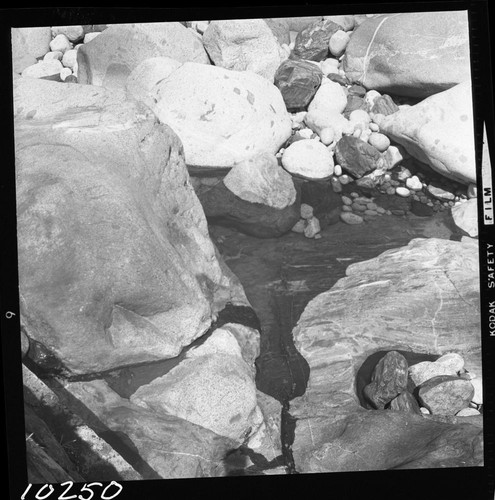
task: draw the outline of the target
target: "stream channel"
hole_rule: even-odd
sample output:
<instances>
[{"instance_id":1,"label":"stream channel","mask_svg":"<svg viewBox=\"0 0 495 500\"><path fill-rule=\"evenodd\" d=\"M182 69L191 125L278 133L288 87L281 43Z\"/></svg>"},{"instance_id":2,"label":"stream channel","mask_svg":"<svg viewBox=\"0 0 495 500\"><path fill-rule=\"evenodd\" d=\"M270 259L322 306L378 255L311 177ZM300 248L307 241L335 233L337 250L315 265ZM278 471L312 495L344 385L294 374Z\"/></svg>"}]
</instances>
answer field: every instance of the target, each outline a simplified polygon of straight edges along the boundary
<instances>
[{"instance_id":1,"label":"stream channel","mask_svg":"<svg viewBox=\"0 0 495 500\"><path fill-rule=\"evenodd\" d=\"M385 215L359 225L349 225L338 222L322 229L320 239L307 239L303 235L291 232L277 238L261 239L241 233L234 229L213 225L209 226L210 235L225 261L241 282L252 308L240 307L226 307L208 333L228 322L237 322L261 330L260 354L256 361L256 385L260 391L276 399L282 404L281 427L282 456L270 462L243 446L231 458L231 475L262 474L283 470L289 474L297 473L293 462L291 449L295 428L295 421L290 415L290 400L304 394L310 371L308 364L293 345L292 330L308 302L317 295L331 288L337 281L345 276L346 269L350 264L370 259L388 250L406 245L414 238L426 238L461 239L447 210L428 217ZM117 377L113 376L106 379L115 391L128 398L137 388L166 373L185 357L183 353L176 358L153 364L126 368ZM204 342L207 333L191 346Z\"/></svg>"}]
</instances>

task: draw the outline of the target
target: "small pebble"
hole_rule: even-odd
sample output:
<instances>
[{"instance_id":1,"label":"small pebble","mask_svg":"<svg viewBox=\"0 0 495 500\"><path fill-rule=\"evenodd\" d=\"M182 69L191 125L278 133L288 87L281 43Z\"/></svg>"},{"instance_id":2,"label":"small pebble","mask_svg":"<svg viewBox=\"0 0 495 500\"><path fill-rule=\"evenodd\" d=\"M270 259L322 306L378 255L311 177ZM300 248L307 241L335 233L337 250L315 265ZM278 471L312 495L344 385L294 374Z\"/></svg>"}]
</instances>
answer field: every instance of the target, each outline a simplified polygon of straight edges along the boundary
<instances>
[{"instance_id":1,"label":"small pebble","mask_svg":"<svg viewBox=\"0 0 495 500\"><path fill-rule=\"evenodd\" d=\"M314 239L321 239L322 237L321 233L317 233L316 235L315 233Z\"/></svg>"},{"instance_id":2,"label":"small pebble","mask_svg":"<svg viewBox=\"0 0 495 500\"><path fill-rule=\"evenodd\" d=\"M342 196L342 201L344 205L349 205L349 207L352 203L352 199L346 196Z\"/></svg>"},{"instance_id":3,"label":"small pebble","mask_svg":"<svg viewBox=\"0 0 495 500\"><path fill-rule=\"evenodd\" d=\"M319 221L316 217L313 217L307 221L307 224L304 230L304 236L307 238L314 238L315 235L321 231L321 229Z\"/></svg>"},{"instance_id":4,"label":"small pebble","mask_svg":"<svg viewBox=\"0 0 495 500\"><path fill-rule=\"evenodd\" d=\"M334 175L339 176L343 175L342 174L342 167L338 164L334 166Z\"/></svg>"},{"instance_id":5,"label":"small pebble","mask_svg":"<svg viewBox=\"0 0 495 500\"><path fill-rule=\"evenodd\" d=\"M298 134L305 139L309 139L312 137L313 133L313 131L312 130L308 128L304 128L304 129L299 130Z\"/></svg>"},{"instance_id":6,"label":"small pebble","mask_svg":"<svg viewBox=\"0 0 495 500\"><path fill-rule=\"evenodd\" d=\"M327 128L322 129L319 136L322 143L327 146L331 144L334 140L335 135L333 129L329 127L325 127Z\"/></svg>"},{"instance_id":7,"label":"small pebble","mask_svg":"<svg viewBox=\"0 0 495 500\"><path fill-rule=\"evenodd\" d=\"M67 50L63 55L62 60L62 64L67 68L68 68L72 69L75 65L77 62L77 51L73 49L69 50Z\"/></svg>"},{"instance_id":8,"label":"small pebble","mask_svg":"<svg viewBox=\"0 0 495 500\"><path fill-rule=\"evenodd\" d=\"M395 193L395 187L391 187L393 186L386 188L386 194L389 195L394 195Z\"/></svg>"},{"instance_id":9,"label":"small pebble","mask_svg":"<svg viewBox=\"0 0 495 500\"><path fill-rule=\"evenodd\" d=\"M377 132L372 132L369 137L368 141L370 145L374 146L377 150L381 152L385 152L389 147L390 146L390 142L389 138L385 135Z\"/></svg>"},{"instance_id":10,"label":"small pebble","mask_svg":"<svg viewBox=\"0 0 495 500\"><path fill-rule=\"evenodd\" d=\"M66 68L65 66L60 72L60 79L63 81L65 81L67 77L72 75L72 72L70 68Z\"/></svg>"},{"instance_id":11,"label":"small pebble","mask_svg":"<svg viewBox=\"0 0 495 500\"><path fill-rule=\"evenodd\" d=\"M377 207L376 210L379 214L385 214L387 211L382 207Z\"/></svg>"},{"instance_id":12,"label":"small pebble","mask_svg":"<svg viewBox=\"0 0 495 500\"><path fill-rule=\"evenodd\" d=\"M300 207L300 214L303 220L304 219L311 219L313 216L314 211L312 206L308 205L309 204L302 203Z\"/></svg>"},{"instance_id":13,"label":"small pebble","mask_svg":"<svg viewBox=\"0 0 495 500\"><path fill-rule=\"evenodd\" d=\"M369 115L366 111L359 109L352 111L349 116L349 121L368 125L370 123L371 119Z\"/></svg>"},{"instance_id":14,"label":"small pebble","mask_svg":"<svg viewBox=\"0 0 495 500\"><path fill-rule=\"evenodd\" d=\"M378 212L374 210L366 209L364 212L365 215L370 216L377 216L378 214Z\"/></svg>"},{"instance_id":15,"label":"small pebble","mask_svg":"<svg viewBox=\"0 0 495 500\"><path fill-rule=\"evenodd\" d=\"M342 30L337 30L331 37L329 41L329 47L330 53L336 57L339 57L344 54L345 50L350 39L350 35L346 32Z\"/></svg>"},{"instance_id":16,"label":"small pebble","mask_svg":"<svg viewBox=\"0 0 495 500\"><path fill-rule=\"evenodd\" d=\"M360 138L361 134L362 134L362 130L360 128L356 128L352 135L356 138Z\"/></svg>"},{"instance_id":17,"label":"small pebble","mask_svg":"<svg viewBox=\"0 0 495 500\"><path fill-rule=\"evenodd\" d=\"M342 211L340 215L341 220L346 223L352 225L360 224L363 222L363 218L351 212Z\"/></svg>"},{"instance_id":18,"label":"small pebble","mask_svg":"<svg viewBox=\"0 0 495 500\"><path fill-rule=\"evenodd\" d=\"M301 219L292 227L291 231L298 233L304 233L305 228L306 224L306 220L302 219Z\"/></svg>"},{"instance_id":19,"label":"small pebble","mask_svg":"<svg viewBox=\"0 0 495 500\"><path fill-rule=\"evenodd\" d=\"M407 188L408 188L415 191L420 191L422 188L422 184L418 177L415 175L406 179L406 184Z\"/></svg>"},{"instance_id":20,"label":"small pebble","mask_svg":"<svg viewBox=\"0 0 495 500\"><path fill-rule=\"evenodd\" d=\"M366 206L358 203L354 202L351 206L354 211L359 212L364 212L367 210Z\"/></svg>"},{"instance_id":21,"label":"small pebble","mask_svg":"<svg viewBox=\"0 0 495 500\"><path fill-rule=\"evenodd\" d=\"M333 191L336 193L341 193L342 191L342 186L338 178L334 177L331 178L331 183Z\"/></svg>"},{"instance_id":22,"label":"small pebble","mask_svg":"<svg viewBox=\"0 0 495 500\"><path fill-rule=\"evenodd\" d=\"M455 414L459 417L464 416L469 416L480 415L480 412L477 410L473 408L464 408Z\"/></svg>"},{"instance_id":23,"label":"small pebble","mask_svg":"<svg viewBox=\"0 0 495 500\"><path fill-rule=\"evenodd\" d=\"M353 181L352 180L347 174L346 174L344 174L339 177L340 184L345 185Z\"/></svg>"},{"instance_id":24,"label":"small pebble","mask_svg":"<svg viewBox=\"0 0 495 500\"><path fill-rule=\"evenodd\" d=\"M396 187L395 190L396 194L402 197L406 197L410 196L410 190L404 187Z\"/></svg>"},{"instance_id":25,"label":"small pebble","mask_svg":"<svg viewBox=\"0 0 495 500\"><path fill-rule=\"evenodd\" d=\"M341 207L342 211L348 212L352 212L352 210L351 206L347 205L344 205Z\"/></svg>"},{"instance_id":26,"label":"small pebble","mask_svg":"<svg viewBox=\"0 0 495 500\"><path fill-rule=\"evenodd\" d=\"M368 105L369 109L371 109L372 108L374 104L376 99L380 97L381 95L378 91L374 90L370 90L366 93L365 97L365 101Z\"/></svg>"},{"instance_id":27,"label":"small pebble","mask_svg":"<svg viewBox=\"0 0 495 500\"><path fill-rule=\"evenodd\" d=\"M374 202L368 202L370 203L366 203L368 204L366 205L369 210L377 210L378 207L377 206Z\"/></svg>"},{"instance_id":28,"label":"small pebble","mask_svg":"<svg viewBox=\"0 0 495 500\"><path fill-rule=\"evenodd\" d=\"M369 125L370 130L373 132L379 132L380 128L379 127L376 123L372 122Z\"/></svg>"},{"instance_id":29,"label":"small pebble","mask_svg":"<svg viewBox=\"0 0 495 500\"><path fill-rule=\"evenodd\" d=\"M55 38L53 38L49 45L51 50L54 51L59 51L63 53L64 53L72 48L72 45L66 35L62 34L58 34Z\"/></svg>"},{"instance_id":30,"label":"small pebble","mask_svg":"<svg viewBox=\"0 0 495 500\"><path fill-rule=\"evenodd\" d=\"M423 407L420 407L421 414L422 413L426 415L429 415L430 413L430 412L427 408Z\"/></svg>"},{"instance_id":31,"label":"small pebble","mask_svg":"<svg viewBox=\"0 0 495 500\"><path fill-rule=\"evenodd\" d=\"M358 198L359 196L359 194L355 192L351 192L350 194L351 198Z\"/></svg>"}]
</instances>

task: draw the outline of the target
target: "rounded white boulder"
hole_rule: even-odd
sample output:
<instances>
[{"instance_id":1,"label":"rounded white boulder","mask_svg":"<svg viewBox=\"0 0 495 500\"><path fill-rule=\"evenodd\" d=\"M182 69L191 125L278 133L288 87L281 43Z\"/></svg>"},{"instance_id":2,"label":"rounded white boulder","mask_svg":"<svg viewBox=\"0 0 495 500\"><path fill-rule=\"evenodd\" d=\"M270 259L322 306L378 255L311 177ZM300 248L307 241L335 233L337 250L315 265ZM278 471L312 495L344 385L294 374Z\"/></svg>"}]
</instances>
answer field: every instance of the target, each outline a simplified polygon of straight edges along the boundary
<instances>
[{"instance_id":1,"label":"rounded white boulder","mask_svg":"<svg viewBox=\"0 0 495 500\"><path fill-rule=\"evenodd\" d=\"M334 170L334 165L333 156L321 142L311 139L304 139L293 143L285 150L282 159L282 165L289 173L309 179L325 179L331 176Z\"/></svg>"}]
</instances>

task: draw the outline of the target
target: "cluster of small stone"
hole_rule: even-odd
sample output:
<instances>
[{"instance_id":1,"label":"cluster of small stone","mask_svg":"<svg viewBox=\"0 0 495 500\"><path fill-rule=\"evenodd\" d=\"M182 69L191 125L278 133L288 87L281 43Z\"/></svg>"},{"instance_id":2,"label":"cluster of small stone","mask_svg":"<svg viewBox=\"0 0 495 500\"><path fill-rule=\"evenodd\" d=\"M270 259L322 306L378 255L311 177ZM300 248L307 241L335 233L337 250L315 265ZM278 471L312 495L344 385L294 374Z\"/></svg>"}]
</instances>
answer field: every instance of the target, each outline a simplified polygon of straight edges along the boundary
<instances>
[{"instance_id":1,"label":"cluster of small stone","mask_svg":"<svg viewBox=\"0 0 495 500\"><path fill-rule=\"evenodd\" d=\"M21 76L47 79L69 83L77 83L78 66L77 59L77 51L82 45L91 41L105 29L105 25L76 25L72 26L45 27L35 28L17 28L13 36L13 51L25 44L29 47L29 53L35 57L30 63L20 71ZM29 61L25 57L23 61Z\"/></svg>"},{"instance_id":2,"label":"cluster of small stone","mask_svg":"<svg viewBox=\"0 0 495 500\"><path fill-rule=\"evenodd\" d=\"M319 239L322 237L320 233L321 229L320 223L317 217L314 216L313 209L309 204L302 203L300 208L301 216L300 220L293 226L292 231L298 233L302 233L306 238L310 238Z\"/></svg>"},{"instance_id":3,"label":"cluster of small stone","mask_svg":"<svg viewBox=\"0 0 495 500\"><path fill-rule=\"evenodd\" d=\"M364 388L363 392L366 399L374 409L387 409L421 414L466 416L479 415L483 404L482 387L482 381L475 374L467 372L464 368L464 359L458 353L448 353L440 357L434 362L426 361L410 366L404 356L396 351L390 351L378 362L373 371L371 382Z\"/></svg>"}]
</instances>

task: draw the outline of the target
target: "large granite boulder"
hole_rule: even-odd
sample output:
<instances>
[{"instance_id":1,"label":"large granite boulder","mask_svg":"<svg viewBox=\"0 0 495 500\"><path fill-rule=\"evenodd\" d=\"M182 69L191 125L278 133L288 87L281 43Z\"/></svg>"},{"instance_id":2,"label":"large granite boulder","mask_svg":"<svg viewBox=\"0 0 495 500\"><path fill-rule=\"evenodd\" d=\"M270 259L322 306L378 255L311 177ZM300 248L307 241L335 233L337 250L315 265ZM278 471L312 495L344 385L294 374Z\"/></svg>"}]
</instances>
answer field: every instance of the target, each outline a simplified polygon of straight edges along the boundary
<instances>
[{"instance_id":1,"label":"large granite boulder","mask_svg":"<svg viewBox=\"0 0 495 500\"><path fill-rule=\"evenodd\" d=\"M409 153L422 162L427 164L444 176L464 184L476 183L476 171L471 83L466 81L448 90L427 98L416 105L404 108L397 112L387 116L375 115L375 122L379 125L381 132L385 134L392 140L404 146Z\"/></svg>"},{"instance_id":2,"label":"large granite boulder","mask_svg":"<svg viewBox=\"0 0 495 500\"><path fill-rule=\"evenodd\" d=\"M231 70L242 71L248 70L260 75L272 82L276 71L280 64L288 57L288 53L284 51L267 23L261 19L240 19L236 20L226 20L212 21L204 33L203 38L203 44L208 54L215 65Z\"/></svg>"},{"instance_id":3,"label":"large granite boulder","mask_svg":"<svg viewBox=\"0 0 495 500\"><path fill-rule=\"evenodd\" d=\"M230 167L257 154L266 152L275 154L291 133L291 120L279 90L265 78L248 71L233 71L214 66L194 63L185 63L154 87L151 95L156 101L153 110L161 122L169 125L177 134L183 143L187 166L201 170Z\"/></svg>"},{"instance_id":4,"label":"large granite boulder","mask_svg":"<svg viewBox=\"0 0 495 500\"><path fill-rule=\"evenodd\" d=\"M372 353L384 350L394 350L441 355L447 352L458 352L465 358L467 370L481 374L481 350L479 308L479 269L477 241L473 239L460 242L431 238L413 240L405 247L387 251L372 260L350 265L346 271L347 277L340 280L327 292L322 293L309 302L293 331L295 346L310 364L311 372L305 397L310 399L315 395L328 395L334 406L358 402L355 388L355 375L362 364Z\"/></svg>"},{"instance_id":5,"label":"large granite boulder","mask_svg":"<svg viewBox=\"0 0 495 500\"><path fill-rule=\"evenodd\" d=\"M77 53L78 73L78 83L96 85L114 89L123 89L127 78L134 69L144 60L153 57L170 57L181 62L191 61L196 63L209 64L208 56L200 40L193 32L177 22L167 22L163 23L147 23L112 25L91 41L82 45Z\"/></svg>"},{"instance_id":6,"label":"large granite boulder","mask_svg":"<svg viewBox=\"0 0 495 500\"><path fill-rule=\"evenodd\" d=\"M59 83L18 77L15 81L14 94L19 274L22 320L31 341L29 355L48 368L59 368L75 374L98 372L120 366L173 357L208 329L214 316L229 302L246 304L245 296L238 281L220 260L210 239L204 213L189 181L180 141L168 127L160 124L149 108L120 92L99 87Z\"/></svg>"},{"instance_id":7,"label":"large granite boulder","mask_svg":"<svg viewBox=\"0 0 495 500\"><path fill-rule=\"evenodd\" d=\"M221 436L206 428L165 412L158 414L153 411L134 404L127 399L120 397L102 379L82 382L66 382L64 386L65 392L69 397L66 403L70 405L76 401L80 402L78 410L96 430L111 436L113 445L131 457L135 467L141 472L146 479L173 479L203 477L216 477L225 475L224 458L228 451L236 447L236 443L231 439Z\"/></svg>"},{"instance_id":8,"label":"large granite boulder","mask_svg":"<svg viewBox=\"0 0 495 500\"><path fill-rule=\"evenodd\" d=\"M291 401L291 415L297 419L292 451L298 472L325 472L398 468L417 468L483 465L481 421L468 417L437 421L412 412L388 410L365 410L361 404L358 376L366 360L385 351L397 351L417 361L422 356L457 352L463 354L467 371L481 374L481 349L479 307L478 249L476 240L458 242L434 239L414 239L405 247L387 251L374 259L349 266L346 271L347 277L340 280L327 292L322 293L309 302L293 331L295 346L309 364L310 372L306 394Z\"/></svg>"},{"instance_id":9,"label":"large granite boulder","mask_svg":"<svg viewBox=\"0 0 495 500\"><path fill-rule=\"evenodd\" d=\"M406 96L425 97L448 89L470 78L470 62L468 20L467 11L452 11L450 12L423 12L386 14L367 19L353 32L344 57L344 71L349 79L360 83L367 88Z\"/></svg>"}]
</instances>

